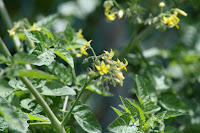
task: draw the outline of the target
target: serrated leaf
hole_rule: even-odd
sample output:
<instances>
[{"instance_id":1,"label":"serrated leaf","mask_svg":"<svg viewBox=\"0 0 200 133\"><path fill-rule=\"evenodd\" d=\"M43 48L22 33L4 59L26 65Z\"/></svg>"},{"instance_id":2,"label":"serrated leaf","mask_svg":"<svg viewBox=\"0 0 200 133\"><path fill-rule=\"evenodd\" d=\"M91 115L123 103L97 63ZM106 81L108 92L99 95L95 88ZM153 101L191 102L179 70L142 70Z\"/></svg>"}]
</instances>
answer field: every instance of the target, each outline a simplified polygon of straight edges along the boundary
<instances>
[{"instance_id":1,"label":"serrated leaf","mask_svg":"<svg viewBox=\"0 0 200 133\"><path fill-rule=\"evenodd\" d=\"M58 79L58 78L54 76L49 74L42 71L36 70L27 70L21 69L23 70L17 70L19 76L34 77L34 78L47 79L54 79L54 80Z\"/></svg>"},{"instance_id":2,"label":"serrated leaf","mask_svg":"<svg viewBox=\"0 0 200 133\"><path fill-rule=\"evenodd\" d=\"M55 57L56 57L53 52L54 51L48 50L49 51L44 51L43 53L36 57L40 60L39 61L32 64L40 66L44 65L48 66L53 62Z\"/></svg>"},{"instance_id":3,"label":"serrated leaf","mask_svg":"<svg viewBox=\"0 0 200 133\"><path fill-rule=\"evenodd\" d=\"M8 82L2 79L0 79L0 96L2 97L6 97L10 95L13 91L13 88L10 86L8 85L10 84L6 83Z\"/></svg>"},{"instance_id":4,"label":"serrated leaf","mask_svg":"<svg viewBox=\"0 0 200 133\"><path fill-rule=\"evenodd\" d=\"M116 112L118 116L121 116L123 113L124 112L120 110L111 106L112 109Z\"/></svg>"},{"instance_id":5,"label":"serrated leaf","mask_svg":"<svg viewBox=\"0 0 200 133\"><path fill-rule=\"evenodd\" d=\"M177 95L165 95L161 97L161 99L160 103L162 106L163 107L168 110L175 111L179 111L180 113L180 111L184 112L185 108L185 106L183 102L179 99L175 96Z\"/></svg>"},{"instance_id":6,"label":"serrated leaf","mask_svg":"<svg viewBox=\"0 0 200 133\"><path fill-rule=\"evenodd\" d=\"M32 109L31 108L36 105L34 104L36 103L31 102L35 100L34 99L30 99L29 98L21 100L20 106L28 110L32 111Z\"/></svg>"},{"instance_id":7,"label":"serrated leaf","mask_svg":"<svg viewBox=\"0 0 200 133\"><path fill-rule=\"evenodd\" d=\"M175 111L167 111L167 113L165 115L164 119L167 119L171 117L175 117L183 115L187 115L183 112Z\"/></svg>"},{"instance_id":8,"label":"serrated leaf","mask_svg":"<svg viewBox=\"0 0 200 133\"><path fill-rule=\"evenodd\" d=\"M157 105L151 105L153 104L144 106L144 112L148 114L155 113L157 112L162 108Z\"/></svg>"},{"instance_id":9,"label":"serrated leaf","mask_svg":"<svg viewBox=\"0 0 200 133\"><path fill-rule=\"evenodd\" d=\"M49 68L47 68L50 73L54 75L63 83L69 85L71 85L72 81L72 74L70 68L65 66L61 63L55 62L52 63L52 64L47 67Z\"/></svg>"},{"instance_id":10,"label":"serrated leaf","mask_svg":"<svg viewBox=\"0 0 200 133\"><path fill-rule=\"evenodd\" d=\"M144 105L149 103L150 102L150 98L148 93L147 86L146 84L140 76L136 75L136 79L137 89L137 94L136 92L139 101L141 105L144 104Z\"/></svg>"},{"instance_id":11,"label":"serrated leaf","mask_svg":"<svg viewBox=\"0 0 200 133\"><path fill-rule=\"evenodd\" d=\"M58 16L57 12L56 14L52 14L42 19L35 23L35 25L39 27L42 26L47 27L52 24L54 20L58 17Z\"/></svg>"},{"instance_id":12,"label":"serrated leaf","mask_svg":"<svg viewBox=\"0 0 200 133\"><path fill-rule=\"evenodd\" d=\"M0 98L0 113L2 117L3 115L3 117L9 124L10 125L12 126L10 127L18 131L22 132L26 132L28 128L27 120L28 120L26 115L23 114L25 113L19 112L15 112L15 109L9 105L9 103L1 97Z\"/></svg>"},{"instance_id":13,"label":"serrated leaf","mask_svg":"<svg viewBox=\"0 0 200 133\"><path fill-rule=\"evenodd\" d=\"M69 54L68 50L64 49L58 49L55 51L56 55L57 55L65 61L73 68L74 68L74 64L73 57Z\"/></svg>"},{"instance_id":14,"label":"serrated leaf","mask_svg":"<svg viewBox=\"0 0 200 133\"><path fill-rule=\"evenodd\" d=\"M37 56L32 54L32 55L25 53L17 53L14 55L14 59L17 63L26 64L32 64L40 61L41 60L37 58Z\"/></svg>"},{"instance_id":15,"label":"serrated leaf","mask_svg":"<svg viewBox=\"0 0 200 133\"><path fill-rule=\"evenodd\" d=\"M73 113L74 117L78 123L82 128L84 130L87 132L92 133L98 133L102 132L101 129L101 127L99 123L96 119L93 113L90 111L88 106L82 104L78 104L78 106L77 104L73 110Z\"/></svg>"},{"instance_id":16,"label":"serrated leaf","mask_svg":"<svg viewBox=\"0 0 200 133\"><path fill-rule=\"evenodd\" d=\"M72 95L76 95L76 92L74 90L67 86L62 84L63 83L61 83L57 81L50 81L52 82L47 82L44 87L43 86L41 90L42 90L41 94L51 96L61 96Z\"/></svg>"},{"instance_id":17,"label":"serrated leaf","mask_svg":"<svg viewBox=\"0 0 200 133\"><path fill-rule=\"evenodd\" d=\"M9 79L11 80L8 82L9 85L15 89L15 91L21 89L19 90L26 91L27 90L26 85L25 86L21 80L18 80L14 78L13 79Z\"/></svg>"},{"instance_id":18,"label":"serrated leaf","mask_svg":"<svg viewBox=\"0 0 200 133\"><path fill-rule=\"evenodd\" d=\"M126 98L127 101L138 110L140 116L140 120L144 122L146 121L146 119L144 115L144 113L140 106L134 99Z\"/></svg>"},{"instance_id":19,"label":"serrated leaf","mask_svg":"<svg viewBox=\"0 0 200 133\"><path fill-rule=\"evenodd\" d=\"M73 39L74 33L73 28L69 25L67 25L64 32L65 36L65 40L68 42L72 41Z\"/></svg>"},{"instance_id":20,"label":"serrated leaf","mask_svg":"<svg viewBox=\"0 0 200 133\"><path fill-rule=\"evenodd\" d=\"M4 131L4 130L8 129L8 124L1 116L0 119L0 131Z\"/></svg>"},{"instance_id":21,"label":"serrated leaf","mask_svg":"<svg viewBox=\"0 0 200 133\"><path fill-rule=\"evenodd\" d=\"M46 117L42 115L34 113L28 113L29 119L30 120L38 121L45 122L50 122L49 118Z\"/></svg>"},{"instance_id":22,"label":"serrated leaf","mask_svg":"<svg viewBox=\"0 0 200 133\"><path fill-rule=\"evenodd\" d=\"M96 86L92 84L90 85L88 85L86 89L87 89L100 95L101 95L105 96L110 97L114 95L108 91L103 91L101 90Z\"/></svg>"},{"instance_id":23,"label":"serrated leaf","mask_svg":"<svg viewBox=\"0 0 200 133\"><path fill-rule=\"evenodd\" d=\"M120 116L113 122L109 125L107 129L111 132L114 133L135 133L139 130L138 129L136 126L132 125L130 125L131 121L131 119L129 115L129 114L126 113Z\"/></svg>"}]
</instances>

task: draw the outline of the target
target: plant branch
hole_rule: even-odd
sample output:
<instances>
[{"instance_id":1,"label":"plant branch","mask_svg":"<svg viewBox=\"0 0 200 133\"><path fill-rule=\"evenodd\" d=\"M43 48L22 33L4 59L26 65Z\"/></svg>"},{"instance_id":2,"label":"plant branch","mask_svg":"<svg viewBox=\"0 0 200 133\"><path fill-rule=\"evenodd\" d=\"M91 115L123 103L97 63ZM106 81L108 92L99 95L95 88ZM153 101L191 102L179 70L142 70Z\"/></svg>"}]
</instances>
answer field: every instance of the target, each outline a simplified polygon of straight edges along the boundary
<instances>
[{"instance_id":1,"label":"plant branch","mask_svg":"<svg viewBox=\"0 0 200 133\"><path fill-rule=\"evenodd\" d=\"M81 90L81 91L76 99L74 103L70 109L70 110L65 116L61 124L63 127L66 122L68 118L71 114L73 110L80 98L84 91L88 85L92 80L94 78L90 78L88 82L86 80L85 84Z\"/></svg>"},{"instance_id":2,"label":"plant branch","mask_svg":"<svg viewBox=\"0 0 200 133\"><path fill-rule=\"evenodd\" d=\"M20 78L22 81L26 86L29 90L34 96L38 102L42 107L44 111L47 115L51 122L53 127L57 130L57 132L61 133L65 133L65 131L63 127L62 127L60 122L54 114L48 105L37 90L32 84L26 77L20 77ZM11 55L9 51L4 43L1 38L0 36L0 47L5 57L11 56Z\"/></svg>"},{"instance_id":3,"label":"plant branch","mask_svg":"<svg viewBox=\"0 0 200 133\"><path fill-rule=\"evenodd\" d=\"M29 123L29 126L51 126L51 122L35 122L33 123Z\"/></svg>"},{"instance_id":4,"label":"plant branch","mask_svg":"<svg viewBox=\"0 0 200 133\"><path fill-rule=\"evenodd\" d=\"M0 12L3 19L7 27L7 29L12 29L13 27L13 25L9 15L4 4L3 0L0 0ZM14 37L11 37L17 52L23 51L23 48L19 39L17 35L14 35Z\"/></svg>"},{"instance_id":5,"label":"plant branch","mask_svg":"<svg viewBox=\"0 0 200 133\"><path fill-rule=\"evenodd\" d=\"M131 38L130 43L123 48L121 54L120 52L120 57L123 58L134 48L135 44L143 38L156 27L155 26L153 23L151 26L149 26L146 28L136 36Z\"/></svg>"}]
</instances>

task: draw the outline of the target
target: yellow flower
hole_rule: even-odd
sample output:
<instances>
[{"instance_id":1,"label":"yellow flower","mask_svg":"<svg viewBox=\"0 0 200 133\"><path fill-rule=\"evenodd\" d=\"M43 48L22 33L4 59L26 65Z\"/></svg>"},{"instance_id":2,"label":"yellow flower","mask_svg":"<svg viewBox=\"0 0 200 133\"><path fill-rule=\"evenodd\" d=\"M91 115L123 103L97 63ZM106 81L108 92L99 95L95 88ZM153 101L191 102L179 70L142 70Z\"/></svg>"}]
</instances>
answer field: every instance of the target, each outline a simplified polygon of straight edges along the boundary
<instances>
[{"instance_id":1,"label":"yellow flower","mask_svg":"<svg viewBox=\"0 0 200 133\"><path fill-rule=\"evenodd\" d=\"M165 5L165 3L164 2L160 2L159 5L160 7L164 7Z\"/></svg>"},{"instance_id":2,"label":"yellow flower","mask_svg":"<svg viewBox=\"0 0 200 133\"><path fill-rule=\"evenodd\" d=\"M169 17L165 17L164 15L163 19L163 23L166 24L171 28L175 26L176 26L177 29L179 29L179 28L178 24L180 20L179 20L178 16L177 18L178 12L176 11L175 10L174 14L170 15Z\"/></svg>"},{"instance_id":3,"label":"yellow flower","mask_svg":"<svg viewBox=\"0 0 200 133\"><path fill-rule=\"evenodd\" d=\"M86 53L87 48L88 47L84 46L80 48L81 52L81 54L86 55L88 55L87 51Z\"/></svg>"},{"instance_id":4,"label":"yellow flower","mask_svg":"<svg viewBox=\"0 0 200 133\"><path fill-rule=\"evenodd\" d=\"M108 70L110 67L110 65L105 65L104 61L102 61L100 66L95 65L96 69L100 71L98 72L102 75L106 74L107 72L108 74Z\"/></svg>"},{"instance_id":5,"label":"yellow flower","mask_svg":"<svg viewBox=\"0 0 200 133\"><path fill-rule=\"evenodd\" d=\"M177 8L178 13L184 16L187 16L187 13L182 10L178 9Z\"/></svg>"},{"instance_id":6,"label":"yellow flower","mask_svg":"<svg viewBox=\"0 0 200 133\"><path fill-rule=\"evenodd\" d=\"M13 27L11 30L8 30L9 35L12 37L15 35L15 32L18 28L18 26Z\"/></svg>"},{"instance_id":7,"label":"yellow flower","mask_svg":"<svg viewBox=\"0 0 200 133\"><path fill-rule=\"evenodd\" d=\"M120 10L118 13L118 18L121 19L122 18L124 14L123 10Z\"/></svg>"},{"instance_id":8,"label":"yellow flower","mask_svg":"<svg viewBox=\"0 0 200 133\"><path fill-rule=\"evenodd\" d=\"M92 41L92 40L88 41L87 43L87 40L84 44L84 46L88 47L92 46L90 45Z\"/></svg>"},{"instance_id":9,"label":"yellow flower","mask_svg":"<svg viewBox=\"0 0 200 133\"><path fill-rule=\"evenodd\" d=\"M88 53L85 51L89 48L87 47L90 47L90 44L92 40L88 41L87 43L87 41L83 44L85 45L81 47L80 50L81 53L77 53L76 55L77 57L81 57L82 55L86 55L87 57Z\"/></svg>"},{"instance_id":10,"label":"yellow flower","mask_svg":"<svg viewBox=\"0 0 200 133\"><path fill-rule=\"evenodd\" d=\"M124 80L126 78L124 77L122 72L116 72L115 74L119 79Z\"/></svg>"},{"instance_id":11,"label":"yellow flower","mask_svg":"<svg viewBox=\"0 0 200 133\"><path fill-rule=\"evenodd\" d=\"M126 65L127 67L128 63L128 62L125 58L124 61L125 59L125 64L118 59L117 58L117 62L115 61L113 62L119 66L120 67L116 67L117 70L125 69L123 70L127 71Z\"/></svg>"},{"instance_id":12,"label":"yellow flower","mask_svg":"<svg viewBox=\"0 0 200 133\"><path fill-rule=\"evenodd\" d=\"M112 1L105 1L103 5L105 9L105 11L106 11L110 10L113 5L114 5Z\"/></svg>"},{"instance_id":13,"label":"yellow flower","mask_svg":"<svg viewBox=\"0 0 200 133\"><path fill-rule=\"evenodd\" d=\"M114 53L112 49L111 48L110 54L108 51L104 51L106 55L107 55L109 60L112 60L112 58L114 55Z\"/></svg>"},{"instance_id":14,"label":"yellow flower","mask_svg":"<svg viewBox=\"0 0 200 133\"><path fill-rule=\"evenodd\" d=\"M116 17L114 13L111 13L111 15L109 10L105 12L106 20L106 21L111 20L111 21L115 20Z\"/></svg>"},{"instance_id":15,"label":"yellow flower","mask_svg":"<svg viewBox=\"0 0 200 133\"><path fill-rule=\"evenodd\" d=\"M79 29L78 33L77 34L79 38L83 38L84 36L82 34L82 29Z\"/></svg>"},{"instance_id":16,"label":"yellow flower","mask_svg":"<svg viewBox=\"0 0 200 133\"><path fill-rule=\"evenodd\" d=\"M29 30L36 31L36 30L39 31L41 30L41 28L36 28L35 24L33 24L32 28Z\"/></svg>"}]
</instances>

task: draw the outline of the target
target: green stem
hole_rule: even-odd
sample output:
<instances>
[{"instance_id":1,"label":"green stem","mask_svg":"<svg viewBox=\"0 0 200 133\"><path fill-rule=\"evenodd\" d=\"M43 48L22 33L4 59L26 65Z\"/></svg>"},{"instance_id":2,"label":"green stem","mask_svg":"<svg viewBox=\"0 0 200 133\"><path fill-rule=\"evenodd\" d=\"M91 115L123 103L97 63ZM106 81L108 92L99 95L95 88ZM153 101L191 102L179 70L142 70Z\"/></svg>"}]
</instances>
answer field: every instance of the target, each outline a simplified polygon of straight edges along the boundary
<instances>
[{"instance_id":1,"label":"green stem","mask_svg":"<svg viewBox=\"0 0 200 133\"><path fill-rule=\"evenodd\" d=\"M12 29L13 27L13 25L9 15L4 4L3 0L0 0L0 12L3 19L8 29ZM19 39L17 35L14 35L14 37L11 37L15 47L17 51L18 52L23 51L23 48Z\"/></svg>"},{"instance_id":2,"label":"green stem","mask_svg":"<svg viewBox=\"0 0 200 133\"><path fill-rule=\"evenodd\" d=\"M29 123L29 126L51 126L51 122L36 122L34 123Z\"/></svg>"},{"instance_id":3,"label":"green stem","mask_svg":"<svg viewBox=\"0 0 200 133\"><path fill-rule=\"evenodd\" d=\"M123 58L133 49L136 43L147 35L147 33L151 32L155 27L154 23L153 25L149 26L146 28L136 36L131 38L131 39L130 43L123 48L121 54L120 52L120 57Z\"/></svg>"},{"instance_id":4,"label":"green stem","mask_svg":"<svg viewBox=\"0 0 200 133\"><path fill-rule=\"evenodd\" d=\"M20 77L20 78L22 81L26 86L29 90L34 96L38 102L42 107L44 111L47 115L51 122L53 127L57 130L57 132L61 133L65 133L65 131L63 127L62 127L60 122L54 114L48 105L37 90L32 84L26 77ZM0 37L0 47L5 57L11 56L10 52L9 51L4 43Z\"/></svg>"},{"instance_id":5,"label":"green stem","mask_svg":"<svg viewBox=\"0 0 200 133\"><path fill-rule=\"evenodd\" d=\"M89 78L91 79L87 82L86 80L85 84L82 89L75 101L71 108L70 109L70 110L65 116L61 124L63 127L66 122L68 118L71 114L73 110L80 98L84 91L88 85L92 80L94 78Z\"/></svg>"},{"instance_id":6,"label":"green stem","mask_svg":"<svg viewBox=\"0 0 200 133\"><path fill-rule=\"evenodd\" d=\"M120 7L118 3L117 4L116 0L113 0L113 1L116 6L116 7L120 9Z\"/></svg>"},{"instance_id":7,"label":"green stem","mask_svg":"<svg viewBox=\"0 0 200 133\"><path fill-rule=\"evenodd\" d=\"M137 48L137 50L140 55L142 59L146 64L148 66L150 66L148 61L147 60L144 56L142 51L138 43Z\"/></svg>"}]
</instances>

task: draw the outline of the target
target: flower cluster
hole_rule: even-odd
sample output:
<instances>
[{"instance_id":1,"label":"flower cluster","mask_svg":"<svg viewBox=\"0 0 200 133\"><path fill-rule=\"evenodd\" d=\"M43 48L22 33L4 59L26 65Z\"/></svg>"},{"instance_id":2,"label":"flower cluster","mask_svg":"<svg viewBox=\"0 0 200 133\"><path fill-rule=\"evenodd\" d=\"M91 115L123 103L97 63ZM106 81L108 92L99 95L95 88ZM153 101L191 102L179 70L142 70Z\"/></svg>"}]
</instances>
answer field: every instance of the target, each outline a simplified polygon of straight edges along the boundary
<instances>
[{"instance_id":1,"label":"flower cluster","mask_svg":"<svg viewBox=\"0 0 200 133\"><path fill-rule=\"evenodd\" d=\"M112 60L112 59L114 55L114 53L112 49L111 50L110 52L106 51L104 51L104 53L102 57L102 58L103 59L99 65L95 65L96 69L98 70L100 75L102 76L106 76L110 77L108 79L114 80L112 81L119 83L122 87L123 83L124 78L125 79L122 72L121 71L122 69L126 71L127 71L126 65L127 67L128 63L128 62L125 58L125 63L121 62L118 58L117 61ZM106 65L105 63L106 61Z\"/></svg>"},{"instance_id":2,"label":"flower cluster","mask_svg":"<svg viewBox=\"0 0 200 133\"><path fill-rule=\"evenodd\" d=\"M87 50L87 49L91 47L91 45L90 45L92 40L88 41L86 41L82 47L81 47L79 52L77 53L77 57L81 57L82 55L86 55L87 56L88 55Z\"/></svg>"},{"instance_id":3,"label":"flower cluster","mask_svg":"<svg viewBox=\"0 0 200 133\"><path fill-rule=\"evenodd\" d=\"M187 16L187 13L182 10L181 10L177 8L175 9L171 9L171 13L169 10L169 13L165 13L162 15L162 19L161 22L165 24L170 28L176 27L178 30L179 28L178 24L180 20L178 17L178 14L180 14L184 16ZM162 8L166 5L164 4L166 3L162 2L158 5Z\"/></svg>"},{"instance_id":4,"label":"flower cluster","mask_svg":"<svg viewBox=\"0 0 200 133\"><path fill-rule=\"evenodd\" d=\"M110 1L105 1L104 4L105 12L104 13L106 17L106 21L110 20L111 21L115 20L116 18L116 14L118 14L118 18L121 19L123 17L124 13L124 11L120 9L119 11L112 11L111 9L114 5L112 1L108 0Z\"/></svg>"}]
</instances>

